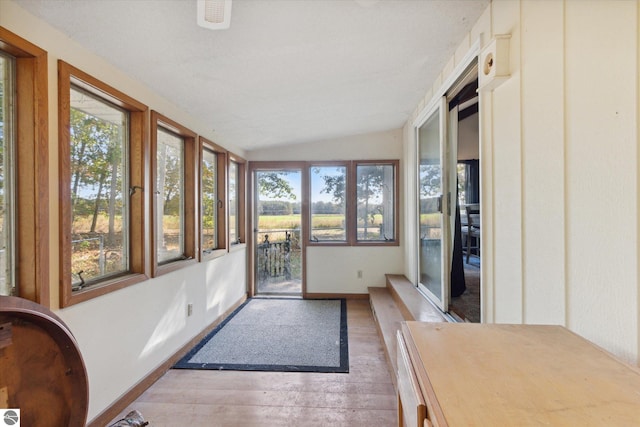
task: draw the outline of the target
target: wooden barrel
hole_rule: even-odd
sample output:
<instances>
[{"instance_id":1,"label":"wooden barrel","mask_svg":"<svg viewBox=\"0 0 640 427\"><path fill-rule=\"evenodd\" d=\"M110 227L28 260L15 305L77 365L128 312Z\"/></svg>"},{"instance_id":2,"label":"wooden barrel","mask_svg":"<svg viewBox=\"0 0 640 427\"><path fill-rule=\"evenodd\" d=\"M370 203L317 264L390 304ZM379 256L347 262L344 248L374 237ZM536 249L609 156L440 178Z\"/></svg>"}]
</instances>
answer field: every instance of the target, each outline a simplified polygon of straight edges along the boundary
<instances>
[{"instance_id":1,"label":"wooden barrel","mask_svg":"<svg viewBox=\"0 0 640 427\"><path fill-rule=\"evenodd\" d=\"M15 297L0 296L0 408L11 408L20 409L21 425L38 427L61 426L85 426L88 410L88 383L85 365L75 339L63 321L47 308L27 300Z\"/></svg>"}]
</instances>

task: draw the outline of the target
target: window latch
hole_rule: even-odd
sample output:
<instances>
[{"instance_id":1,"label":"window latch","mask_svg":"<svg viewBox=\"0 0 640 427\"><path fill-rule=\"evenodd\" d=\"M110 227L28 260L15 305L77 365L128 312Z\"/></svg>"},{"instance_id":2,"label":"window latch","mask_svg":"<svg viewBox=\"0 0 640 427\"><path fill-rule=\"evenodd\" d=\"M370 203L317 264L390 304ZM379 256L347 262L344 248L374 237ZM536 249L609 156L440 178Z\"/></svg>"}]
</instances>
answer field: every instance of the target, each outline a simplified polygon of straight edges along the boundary
<instances>
[{"instance_id":1,"label":"window latch","mask_svg":"<svg viewBox=\"0 0 640 427\"><path fill-rule=\"evenodd\" d=\"M140 186L134 186L129 188L129 193L130 197L134 195L137 189L138 189L143 192L144 192L144 188Z\"/></svg>"},{"instance_id":2,"label":"window latch","mask_svg":"<svg viewBox=\"0 0 640 427\"><path fill-rule=\"evenodd\" d=\"M80 281L80 282L74 285L72 285L72 291L77 291L82 289L85 285L85 281L82 275L84 272L85 271L81 270L76 273L75 274L79 277Z\"/></svg>"}]
</instances>

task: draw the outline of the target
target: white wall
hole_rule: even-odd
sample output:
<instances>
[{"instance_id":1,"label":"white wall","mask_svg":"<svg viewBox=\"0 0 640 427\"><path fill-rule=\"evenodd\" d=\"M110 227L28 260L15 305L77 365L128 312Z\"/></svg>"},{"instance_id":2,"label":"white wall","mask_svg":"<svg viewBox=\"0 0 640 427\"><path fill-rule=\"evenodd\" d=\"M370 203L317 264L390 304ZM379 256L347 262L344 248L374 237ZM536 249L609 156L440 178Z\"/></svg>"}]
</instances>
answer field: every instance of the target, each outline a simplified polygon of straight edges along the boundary
<instances>
[{"instance_id":1,"label":"white wall","mask_svg":"<svg viewBox=\"0 0 640 427\"><path fill-rule=\"evenodd\" d=\"M484 44L495 34L511 34L511 78L492 92L480 94L480 117L483 250L483 316L487 322L562 324L631 363L638 363L639 339L638 226L639 216L638 198L640 163L638 148L639 103L638 80L639 42L639 6L636 0L606 1L578 1L494 0L459 47L451 62L415 111L413 118L417 116L474 41L483 33ZM405 153L412 154L407 146L415 143L405 136ZM409 273L415 268L413 263L407 266Z\"/></svg>"},{"instance_id":2,"label":"white wall","mask_svg":"<svg viewBox=\"0 0 640 427\"><path fill-rule=\"evenodd\" d=\"M198 264L194 267L183 269L65 309L57 312L68 325L78 341L89 374L90 394L90 419L96 415L142 378L168 358L222 314L245 294L246 285L245 276L246 262L244 249L210 262ZM187 318L186 305L193 303L193 315Z\"/></svg>"},{"instance_id":3,"label":"white wall","mask_svg":"<svg viewBox=\"0 0 640 427\"><path fill-rule=\"evenodd\" d=\"M367 287L382 287L386 285L385 274L401 274L403 263L403 249L399 246L373 247L321 247L313 246L307 248L307 293L330 293L363 294L368 293ZM362 278L357 277L358 270L362 271Z\"/></svg>"},{"instance_id":4,"label":"white wall","mask_svg":"<svg viewBox=\"0 0 640 427\"><path fill-rule=\"evenodd\" d=\"M356 247L320 247L314 246L307 248L306 288L308 293L330 293L365 294L369 286L385 286L385 273L399 273L403 271L404 254L402 246L366 247L362 246ZM335 160L366 160L370 159L385 160L402 158L402 130L393 130L301 144L297 144L251 151L247 154L249 161L312 161ZM403 200L403 186L400 182L400 210L397 214L401 220L398 236L402 236ZM401 161L398 176L402 177L403 165ZM363 278L357 277L358 270L362 270Z\"/></svg>"},{"instance_id":5,"label":"white wall","mask_svg":"<svg viewBox=\"0 0 640 427\"><path fill-rule=\"evenodd\" d=\"M168 358L241 298L246 293L246 252L244 248L212 261L199 264L60 310L58 302L58 229L54 226L50 229L51 307L66 322L78 341L88 372L90 391L90 403L88 419L92 419L157 366ZM171 103L152 92L140 82L132 80L117 69L26 12L11 0L1 0L0 5L0 25L48 51L49 123L50 225L58 224L58 167L57 60L62 59L208 138L215 140L215 135L208 135L206 126L186 114ZM187 319L186 303L193 303L193 315ZM231 145L226 147L240 155L246 154Z\"/></svg>"},{"instance_id":6,"label":"white wall","mask_svg":"<svg viewBox=\"0 0 640 427\"><path fill-rule=\"evenodd\" d=\"M392 130L312 142L282 146L275 146L247 152L247 159L251 161L313 161L336 160L357 160L400 159L402 155L402 131L398 130Z\"/></svg>"},{"instance_id":7,"label":"white wall","mask_svg":"<svg viewBox=\"0 0 640 427\"><path fill-rule=\"evenodd\" d=\"M468 117L459 122L458 127L458 143L457 160L472 160L479 159L479 117L477 113Z\"/></svg>"}]
</instances>

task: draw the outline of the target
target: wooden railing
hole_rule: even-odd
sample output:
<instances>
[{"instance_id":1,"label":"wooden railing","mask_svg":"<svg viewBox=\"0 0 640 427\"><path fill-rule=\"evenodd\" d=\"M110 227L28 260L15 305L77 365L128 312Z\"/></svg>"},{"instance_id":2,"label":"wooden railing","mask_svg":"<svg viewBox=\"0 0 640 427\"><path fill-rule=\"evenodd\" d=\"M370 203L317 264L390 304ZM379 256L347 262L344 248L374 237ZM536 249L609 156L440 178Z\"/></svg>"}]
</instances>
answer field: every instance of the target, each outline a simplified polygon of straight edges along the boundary
<instances>
[{"instance_id":1,"label":"wooden railing","mask_svg":"<svg viewBox=\"0 0 640 427\"><path fill-rule=\"evenodd\" d=\"M257 263L258 275L261 280L277 277L283 277L287 280L291 280L291 232L285 232L285 241L270 242L268 234L264 236L264 241L257 246Z\"/></svg>"}]
</instances>

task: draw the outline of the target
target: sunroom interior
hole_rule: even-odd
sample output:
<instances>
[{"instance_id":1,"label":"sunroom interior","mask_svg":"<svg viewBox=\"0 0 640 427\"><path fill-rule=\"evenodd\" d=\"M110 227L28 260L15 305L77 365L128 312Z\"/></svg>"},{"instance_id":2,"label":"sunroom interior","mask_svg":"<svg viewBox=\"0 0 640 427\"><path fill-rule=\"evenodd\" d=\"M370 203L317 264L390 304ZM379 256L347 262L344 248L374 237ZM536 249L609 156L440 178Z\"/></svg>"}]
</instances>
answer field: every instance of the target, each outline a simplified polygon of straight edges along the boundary
<instances>
[{"instance_id":1,"label":"sunroom interior","mask_svg":"<svg viewBox=\"0 0 640 427\"><path fill-rule=\"evenodd\" d=\"M389 277L400 278L444 321L518 325L560 325L631 366L638 367L640 350L640 226L638 129L640 121L640 3L635 0L606 1L538 0L424 1L350 0L342 1L234 1L229 29L211 30L196 26L197 1L93 1L1 0L0 5L0 54L5 88L12 77L13 114L3 105L2 138L15 135L8 186L3 196L3 214L4 276L0 292L39 303L64 321L77 341L89 377L87 424L105 425L156 379L165 363L256 291L254 248L265 238L255 234L254 171L296 167L309 175L315 167L340 165L355 176L358 165L370 162L395 167L394 226L369 213L377 231L371 242L346 228L340 245L312 239L310 219L299 224L304 253L299 298L345 297L355 301L368 301L371 288L388 288ZM82 172L68 166L76 152L69 145L72 111L78 112L77 121L94 115L113 125L123 113L131 130L121 149L129 155L120 164L128 169L129 185L123 188L96 162L88 191L101 185L105 215L125 207L108 201L111 194L127 194L127 235L113 235L119 228L94 212L74 180ZM424 187L433 156L422 140L434 112L439 112L440 145L449 197ZM493 42L507 38L506 74L483 85L483 55ZM176 138L185 143L180 155L184 184L176 199L170 169L159 167L158 151L171 158ZM446 260L433 287L425 276L425 255L435 239ZM83 247L104 250L104 264L86 267L72 262ZM88 232L73 237L73 212L83 210ZM174 205L185 220L175 228L165 221L162 212ZM478 285L472 302L459 300L468 294L470 273ZM435 213L448 218L438 228L423 218ZM206 192L217 192L210 207L199 203ZM200 219L199 212L210 212L216 224ZM95 112L96 98L110 109ZM343 215L357 225L357 211ZM478 82L467 80L470 69L479 76ZM90 241L101 227L105 235Z\"/></svg>"}]
</instances>

